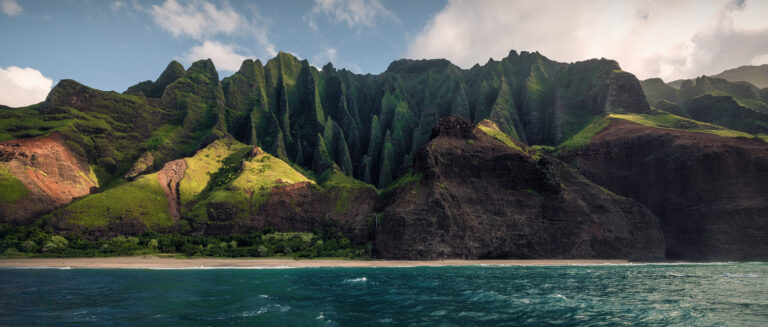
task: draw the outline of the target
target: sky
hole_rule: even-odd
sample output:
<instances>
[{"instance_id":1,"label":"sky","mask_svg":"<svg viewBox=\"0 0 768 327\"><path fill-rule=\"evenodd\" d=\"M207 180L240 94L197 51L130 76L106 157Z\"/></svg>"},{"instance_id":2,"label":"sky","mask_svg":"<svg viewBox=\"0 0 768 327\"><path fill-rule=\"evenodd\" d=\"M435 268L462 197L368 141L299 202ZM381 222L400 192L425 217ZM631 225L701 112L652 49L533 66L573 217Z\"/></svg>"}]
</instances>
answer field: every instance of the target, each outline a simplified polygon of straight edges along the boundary
<instances>
[{"instance_id":1,"label":"sky","mask_svg":"<svg viewBox=\"0 0 768 327\"><path fill-rule=\"evenodd\" d=\"M768 0L570 0L312 0L270 1L204 0L29 0L0 0L0 104L16 107L40 102L60 79L73 79L94 88L121 92L140 81L156 79L171 60L177 60L187 67L196 60L212 58L222 78L234 73L245 58L268 60L279 51L289 52L319 67L328 62L357 73L382 73L392 61L402 58L446 58L463 68L506 56L510 50L537 51L553 60L571 62L602 57L617 60L624 70L634 73L641 79L660 77L667 81L717 73L737 66L768 64Z\"/></svg>"}]
</instances>

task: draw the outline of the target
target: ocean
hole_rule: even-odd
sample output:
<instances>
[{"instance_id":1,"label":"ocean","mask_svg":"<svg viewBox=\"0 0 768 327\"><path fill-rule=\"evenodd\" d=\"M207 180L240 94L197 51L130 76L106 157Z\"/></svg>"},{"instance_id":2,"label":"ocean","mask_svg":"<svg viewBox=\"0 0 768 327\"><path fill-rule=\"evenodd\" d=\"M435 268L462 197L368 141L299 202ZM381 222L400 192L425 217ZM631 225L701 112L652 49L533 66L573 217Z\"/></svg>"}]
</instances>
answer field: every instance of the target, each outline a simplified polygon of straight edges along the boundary
<instances>
[{"instance_id":1,"label":"ocean","mask_svg":"<svg viewBox=\"0 0 768 327\"><path fill-rule=\"evenodd\" d=\"M32 269L0 268L0 325L9 326L556 326L768 326L768 263L725 263L721 264L667 264L568 266L489 266L377 268L203 269Z\"/></svg>"}]
</instances>

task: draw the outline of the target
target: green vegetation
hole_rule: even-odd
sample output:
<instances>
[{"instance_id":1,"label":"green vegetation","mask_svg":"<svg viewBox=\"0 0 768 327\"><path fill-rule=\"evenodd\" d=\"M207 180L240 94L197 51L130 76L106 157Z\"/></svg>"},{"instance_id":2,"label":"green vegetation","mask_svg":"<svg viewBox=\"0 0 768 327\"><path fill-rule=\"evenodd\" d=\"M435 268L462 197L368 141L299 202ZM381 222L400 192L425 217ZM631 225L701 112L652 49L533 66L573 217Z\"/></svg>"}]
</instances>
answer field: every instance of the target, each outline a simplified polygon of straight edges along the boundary
<instances>
[{"instance_id":1,"label":"green vegetation","mask_svg":"<svg viewBox=\"0 0 768 327\"><path fill-rule=\"evenodd\" d=\"M188 170L180 184L180 190L184 212L193 222L199 223L210 221L209 207L226 208L225 219L242 219L255 214L261 205L268 200L274 187L302 182L315 183L285 162L267 153L260 153L254 156L248 156L253 148L232 140L218 140L199 152L194 157L185 159L188 163Z\"/></svg>"},{"instance_id":2,"label":"green vegetation","mask_svg":"<svg viewBox=\"0 0 768 327\"><path fill-rule=\"evenodd\" d=\"M398 188L404 187L410 185L414 185L420 183L423 177L424 176L420 173L411 172L404 175L389 186L384 190L383 189L382 193L389 192Z\"/></svg>"},{"instance_id":3,"label":"green vegetation","mask_svg":"<svg viewBox=\"0 0 768 327\"><path fill-rule=\"evenodd\" d=\"M491 127L485 126L493 123L487 122L484 125L482 122L476 126L482 131L488 135L496 139L512 148L517 150L523 152L523 149L516 143L511 139L511 137L499 130L494 125L490 125Z\"/></svg>"},{"instance_id":4,"label":"green vegetation","mask_svg":"<svg viewBox=\"0 0 768 327\"><path fill-rule=\"evenodd\" d=\"M630 121L647 126L661 128L676 129L714 134L729 137L743 137L752 138L752 135L745 133L724 128L713 124L705 123L662 112L652 114L609 114L609 118L621 119Z\"/></svg>"},{"instance_id":5,"label":"green vegetation","mask_svg":"<svg viewBox=\"0 0 768 327\"><path fill-rule=\"evenodd\" d=\"M168 204L157 178L157 173L140 176L135 180L109 189L103 192L94 194L77 200L53 214L69 217L68 221L75 224L90 228L102 226L106 226L109 222L117 219L124 220L135 220L143 223L150 228L167 227L174 224L167 209Z\"/></svg>"},{"instance_id":6,"label":"green vegetation","mask_svg":"<svg viewBox=\"0 0 768 327\"><path fill-rule=\"evenodd\" d=\"M26 195L29 191L18 178L13 175L8 167L4 164L0 163L0 203L9 203L14 202Z\"/></svg>"},{"instance_id":7,"label":"green vegetation","mask_svg":"<svg viewBox=\"0 0 768 327\"><path fill-rule=\"evenodd\" d=\"M253 210L257 209L261 204L267 200L273 187L277 186L297 183L302 182L308 182L314 184L314 182L304 176L283 161L268 154L262 153L243 162L242 172L234 179L228 187L230 189L236 190L240 193L251 194L250 202Z\"/></svg>"},{"instance_id":8,"label":"green vegetation","mask_svg":"<svg viewBox=\"0 0 768 327\"><path fill-rule=\"evenodd\" d=\"M283 232L276 232L270 229L245 234L221 236L194 236L175 234L146 233L136 236L119 236L106 240L86 240L78 235L68 235L64 236L47 233L35 226L18 227L0 224L0 252L2 256L23 257L99 257L156 254L181 254L187 256L238 257L282 257L305 258L328 257L351 258L366 258L371 256L371 245L357 246L353 245L350 240L338 234Z\"/></svg>"},{"instance_id":9,"label":"green vegetation","mask_svg":"<svg viewBox=\"0 0 768 327\"><path fill-rule=\"evenodd\" d=\"M376 190L374 186L348 176L344 174L340 170L332 169L334 170L329 170L320 176L319 181L321 187L328 189L335 187L346 187L357 188L361 187Z\"/></svg>"},{"instance_id":10,"label":"green vegetation","mask_svg":"<svg viewBox=\"0 0 768 327\"><path fill-rule=\"evenodd\" d=\"M256 215L275 188L305 182L312 191L332 200L335 213L344 215L362 192L390 192L397 187L412 187L409 191L418 192L422 175L403 172L431 136L432 129L440 118L456 114L479 123L479 129L500 142L535 159L554 152L582 147L616 118L655 127L679 129L722 135L752 137L744 133L662 112L636 111L617 97L608 102L610 88L615 87L645 107L631 75L620 70L616 61L592 60L571 64L555 63L537 53L510 53L507 58L464 70L445 60L399 60L378 76L357 74L327 66L321 72L307 62L284 52L265 63L246 60L239 71L221 82L211 60L197 61L187 70L173 61L155 82L145 81L120 94L95 90L70 80L63 80L52 90L46 102L22 108L0 107L0 141L61 133L70 149L88 159L92 171L83 177L100 184L100 193L83 197L50 215L85 231L126 223L143 223L151 230L201 231L205 226L239 224ZM659 79L658 92L680 103L665 106L736 130L754 129L761 139L767 140L768 120L753 119L748 115L761 109L766 97L747 85L702 79L671 93ZM179 186L181 222L175 222L168 210L168 203L156 173L166 162L183 159L187 167ZM252 243L283 254L283 247L308 249L308 235L276 234ZM0 203L14 202L29 191L0 164ZM229 245L232 239L196 241L192 236L184 252L204 255L208 249L241 248ZM718 98L715 112L697 112L692 105L708 94L727 96L728 101ZM69 239L68 245L48 234L49 240L34 239L40 249L71 248L80 241ZM147 174L130 181L122 177L140 157L149 159L135 167ZM120 240L140 247L152 241L139 238L139 242ZM304 245L287 246L277 239ZM736 120L727 120L734 113L741 113ZM315 234L313 242L327 240ZM12 246L24 254L20 243ZM477 140L468 140L469 145L477 145ZM327 253L322 246L316 252Z\"/></svg>"},{"instance_id":11,"label":"green vegetation","mask_svg":"<svg viewBox=\"0 0 768 327\"><path fill-rule=\"evenodd\" d=\"M651 114L623 114L613 113L606 116L596 119L580 132L564 142L557 147L558 151L566 151L576 149L588 145L594 136L609 125L611 119L618 119L625 120L651 127L682 130L707 133L728 137L743 137L752 138L753 136L749 134L724 128L713 124L705 123L682 117L668 113L659 111L656 111Z\"/></svg>"},{"instance_id":12,"label":"green vegetation","mask_svg":"<svg viewBox=\"0 0 768 327\"><path fill-rule=\"evenodd\" d=\"M335 198L336 202L334 208L336 213L342 214L346 214L350 202L354 197L357 194L366 189L372 190L377 195L378 191L374 186L355 179L345 175L340 171L336 169L326 171L319 179L320 186L332 195L331 198Z\"/></svg>"},{"instance_id":13,"label":"green vegetation","mask_svg":"<svg viewBox=\"0 0 768 327\"><path fill-rule=\"evenodd\" d=\"M754 85L739 80L761 81L765 78L758 78L754 73L758 71L757 67L751 68L741 67L731 71L723 72L722 76L708 77L704 76L694 79L665 84L659 79L650 79L642 82L643 87L650 102L655 104L657 108L663 109L682 116L690 117L698 121L719 125L730 129L752 134L768 133L768 92L760 89ZM679 85L678 89L671 85Z\"/></svg>"},{"instance_id":14,"label":"green vegetation","mask_svg":"<svg viewBox=\"0 0 768 327\"><path fill-rule=\"evenodd\" d=\"M609 120L603 117L600 117L595 119L588 125L578 133L574 135L561 144L557 147L558 151L567 151L577 149L585 146L589 144L594 136L605 128L609 125Z\"/></svg>"},{"instance_id":15,"label":"green vegetation","mask_svg":"<svg viewBox=\"0 0 768 327\"><path fill-rule=\"evenodd\" d=\"M233 175L237 172L239 165L245 154L251 148L238 142L225 140L218 140L197 152L194 156L183 159L186 163L187 167L185 174L179 185L179 191L182 205L185 205L193 201L198 200L201 194L206 188L210 190L214 188L225 184L234 177ZM224 171L219 172L224 167Z\"/></svg>"},{"instance_id":16,"label":"green vegetation","mask_svg":"<svg viewBox=\"0 0 768 327\"><path fill-rule=\"evenodd\" d=\"M166 124L153 131L152 135L149 139L144 142L144 147L149 150L155 150L162 144L166 142L173 133L177 126L168 124Z\"/></svg>"}]
</instances>

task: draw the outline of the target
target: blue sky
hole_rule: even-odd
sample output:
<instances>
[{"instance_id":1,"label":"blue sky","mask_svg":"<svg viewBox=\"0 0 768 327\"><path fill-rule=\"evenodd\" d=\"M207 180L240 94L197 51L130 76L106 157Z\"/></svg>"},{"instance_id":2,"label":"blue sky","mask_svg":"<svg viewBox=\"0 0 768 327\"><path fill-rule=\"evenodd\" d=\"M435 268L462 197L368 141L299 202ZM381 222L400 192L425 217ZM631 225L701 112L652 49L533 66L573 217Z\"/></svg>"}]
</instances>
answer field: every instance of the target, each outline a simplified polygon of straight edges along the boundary
<instances>
[{"instance_id":1,"label":"blue sky","mask_svg":"<svg viewBox=\"0 0 768 327\"><path fill-rule=\"evenodd\" d=\"M221 77L230 75L246 57L267 60L280 50L292 53L318 66L330 61L337 67L360 73L380 73L394 60L401 58L447 58L463 68L506 56L510 49L540 52L551 59L567 62L603 57L618 60L622 68L642 78L661 77L668 81L708 74L743 65L768 63L768 0L628 0L624 1L602 0L561 1L556 0L339 0L244 1L231 0L0 0L0 104L20 106L40 102L59 79L70 78L97 89L122 91L140 81L156 78L171 60L178 60L186 67L195 60L212 57Z\"/></svg>"},{"instance_id":2,"label":"blue sky","mask_svg":"<svg viewBox=\"0 0 768 327\"><path fill-rule=\"evenodd\" d=\"M290 52L320 66L329 61L353 71L378 73L386 69L388 63L404 54L409 37L421 29L432 15L444 7L445 1L420 1L393 3L379 11L358 14L366 21L345 20L343 15L339 19L334 11L314 10L314 1L231 1L227 2L175 1L189 16L211 21L201 29L180 27L182 20L174 21L167 18L181 12L174 12L165 1L102 1L64 0L59 1L16 1L23 9L19 15L0 17L0 42L5 45L0 56L0 66L32 67L54 80L70 78L99 89L122 91L136 82L156 78L170 61L176 59L187 67L192 60L191 49L196 48L200 54L212 54L221 48L249 58L270 59L277 49ZM212 4L219 13L233 13L242 19L232 30L211 31L212 26L232 19L224 14L220 21L206 14L206 4ZM233 63L214 61L222 77L231 74ZM191 14L197 11L202 12L201 17Z\"/></svg>"}]
</instances>

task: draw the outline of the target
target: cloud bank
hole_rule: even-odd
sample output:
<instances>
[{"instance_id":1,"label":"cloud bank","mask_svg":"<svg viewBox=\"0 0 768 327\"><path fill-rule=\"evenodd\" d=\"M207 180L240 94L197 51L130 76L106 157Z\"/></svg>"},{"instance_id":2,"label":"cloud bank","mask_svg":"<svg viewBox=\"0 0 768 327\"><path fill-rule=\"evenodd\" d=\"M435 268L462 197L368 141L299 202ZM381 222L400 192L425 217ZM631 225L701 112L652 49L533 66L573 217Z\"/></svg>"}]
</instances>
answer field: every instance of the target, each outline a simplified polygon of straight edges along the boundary
<instances>
[{"instance_id":1,"label":"cloud bank","mask_svg":"<svg viewBox=\"0 0 768 327\"><path fill-rule=\"evenodd\" d=\"M392 12L383 6L379 0L315 0L315 3L311 11L303 17L311 29L317 31L317 17L323 15L327 15L334 21L338 23L346 23L348 27L352 28L359 27L374 27L379 19L390 19L395 21L399 21L397 16Z\"/></svg>"},{"instance_id":2,"label":"cloud bank","mask_svg":"<svg viewBox=\"0 0 768 327\"><path fill-rule=\"evenodd\" d=\"M20 107L38 103L44 100L54 84L51 78L46 77L39 71L32 68L22 68L14 66L4 68L0 67L0 104L12 107Z\"/></svg>"},{"instance_id":3,"label":"cloud bank","mask_svg":"<svg viewBox=\"0 0 768 327\"><path fill-rule=\"evenodd\" d=\"M568 1L514 0L506 1L484 0L452 0L409 43L406 53L407 58L446 58L466 69L476 63L484 63L490 58L500 59L506 56L509 50L537 51L554 60L569 62L603 57L617 60L624 70L634 73L640 78L661 77L668 80L718 73L723 70L765 60L768 49L768 1L737 1L657 0L609 1L600 0Z\"/></svg>"},{"instance_id":4,"label":"cloud bank","mask_svg":"<svg viewBox=\"0 0 768 327\"><path fill-rule=\"evenodd\" d=\"M0 8L5 15L10 16L15 16L20 15L23 9L22 8L18 3L16 0L3 0L1 1L0 2Z\"/></svg>"},{"instance_id":5,"label":"cloud bank","mask_svg":"<svg viewBox=\"0 0 768 327\"><path fill-rule=\"evenodd\" d=\"M214 62L216 68L228 71L237 71L247 56L238 53L239 49L236 45L225 44L215 41L205 41L203 44L192 47L182 60L188 63L203 59L211 58Z\"/></svg>"},{"instance_id":6,"label":"cloud bank","mask_svg":"<svg viewBox=\"0 0 768 327\"><path fill-rule=\"evenodd\" d=\"M233 34L240 28L246 25L245 19L241 16L229 5L225 5L220 9L211 3L204 1L191 1L187 2L183 5L175 0L168 0L161 5L153 5L150 10L154 19L156 24L168 31L177 37L182 36L186 36L198 39L214 36L219 33L228 34Z\"/></svg>"},{"instance_id":7,"label":"cloud bank","mask_svg":"<svg viewBox=\"0 0 768 327\"><path fill-rule=\"evenodd\" d=\"M181 59L188 64L196 60L209 58L213 60L217 68L232 72L237 70L242 62L249 54L240 53L244 48L233 42L225 43L215 39L220 36L234 36L250 38L254 40L266 56L273 56L277 54L275 47L270 41L267 35L266 21L254 10L249 19L244 16L233 8L226 2L222 2L219 7L210 2L202 0L193 0L179 2L175 0L167 0L160 5L153 5L149 11L153 17L156 24L176 37L190 38L199 41L198 45L193 46Z\"/></svg>"}]
</instances>

